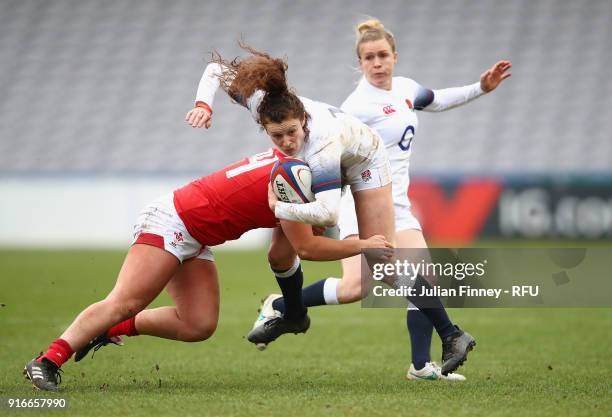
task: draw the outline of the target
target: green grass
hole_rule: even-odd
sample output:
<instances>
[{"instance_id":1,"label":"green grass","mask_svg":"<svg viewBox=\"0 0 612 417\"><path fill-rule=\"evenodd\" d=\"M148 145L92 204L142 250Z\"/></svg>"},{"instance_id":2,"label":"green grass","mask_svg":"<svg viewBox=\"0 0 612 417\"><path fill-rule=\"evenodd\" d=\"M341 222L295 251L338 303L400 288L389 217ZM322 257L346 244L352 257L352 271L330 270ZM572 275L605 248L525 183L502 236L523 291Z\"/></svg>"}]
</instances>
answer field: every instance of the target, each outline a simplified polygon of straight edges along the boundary
<instances>
[{"instance_id":1,"label":"green grass","mask_svg":"<svg viewBox=\"0 0 612 417\"><path fill-rule=\"evenodd\" d=\"M125 347L106 347L93 358L66 364L61 393L36 393L20 374L24 364L57 337L83 307L103 297L111 289L124 254L119 252L59 251L0 251L0 311L0 397L60 397L69 399L68 411L15 411L0 407L0 415L115 416L443 416L612 416L612 309L494 309L450 310L452 318L476 336L479 344L462 371L468 378L466 383L413 382L403 379L410 359L402 309L362 309L357 305L311 308L312 327L307 335L285 336L260 353L244 337L254 320L260 297L276 289L276 282L267 271L264 252L220 252L216 254L221 277L222 309L218 332L207 342L190 344L145 337L127 338ZM338 263L305 264L306 282L339 273ZM166 293L154 305L170 303ZM441 351L436 341L432 353L437 359Z\"/></svg>"}]
</instances>

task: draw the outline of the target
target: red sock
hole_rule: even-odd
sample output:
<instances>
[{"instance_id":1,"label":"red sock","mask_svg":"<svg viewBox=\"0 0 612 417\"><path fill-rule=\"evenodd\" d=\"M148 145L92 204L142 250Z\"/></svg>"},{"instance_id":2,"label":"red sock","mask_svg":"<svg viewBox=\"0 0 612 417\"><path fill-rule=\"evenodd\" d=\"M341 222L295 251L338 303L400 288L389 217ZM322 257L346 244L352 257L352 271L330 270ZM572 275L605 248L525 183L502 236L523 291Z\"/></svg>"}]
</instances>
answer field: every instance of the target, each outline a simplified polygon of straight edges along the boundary
<instances>
[{"instance_id":1,"label":"red sock","mask_svg":"<svg viewBox=\"0 0 612 417\"><path fill-rule=\"evenodd\" d=\"M134 316L112 327L108 330L107 335L110 339L110 337L125 335L130 336L135 336L140 335L136 329L135 324L135 316Z\"/></svg>"},{"instance_id":2,"label":"red sock","mask_svg":"<svg viewBox=\"0 0 612 417\"><path fill-rule=\"evenodd\" d=\"M61 339L56 339L50 346L46 353L37 359L38 363L44 358L45 358L53 362L60 368L64 363L70 359L74 352L70 346L65 340Z\"/></svg>"}]
</instances>

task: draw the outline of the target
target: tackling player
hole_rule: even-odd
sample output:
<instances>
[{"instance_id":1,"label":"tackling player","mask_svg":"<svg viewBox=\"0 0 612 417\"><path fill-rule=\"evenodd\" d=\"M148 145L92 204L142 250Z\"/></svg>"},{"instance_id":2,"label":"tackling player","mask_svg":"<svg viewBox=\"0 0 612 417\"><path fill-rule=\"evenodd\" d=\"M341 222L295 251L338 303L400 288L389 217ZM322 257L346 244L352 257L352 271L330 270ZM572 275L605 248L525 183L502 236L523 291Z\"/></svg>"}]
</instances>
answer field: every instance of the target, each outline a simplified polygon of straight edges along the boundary
<instances>
[{"instance_id":1,"label":"tackling player","mask_svg":"<svg viewBox=\"0 0 612 417\"><path fill-rule=\"evenodd\" d=\"M272 164L283 155L275 149L241 161L195 181L160 198L143 209L134 228L134 241L127 254L113 289L104 300L91 305L81 312L64 333L52 343L47 351L27 364L23 371L37 389L57 390L60 367L76 352L75 360L80 360L91 349L117 342L116 336L147 335L188 342L204 341L216 330L219 308L219 292L217 270L209 247L239 238L246 231L258 228L276 228L274 234L276 242L282 244L283 252L277 251L272 266L287 278L293 277L297 263L296 251L302 259L323 260L335 260L355 255L367 248L388 248L392 246L381 236L376 235L364 240L342 242L314 235L310 225L280 219L281 228L276 227L278 222L268 204L268 188ZM301 300L301 283L293 280L291 289L283 293L287 298L296 321L288 323L281 318L276 321L296 332L308 329L309 320ZM144 310L165 287L176 305Z\"/></svg>"}]
</instances>

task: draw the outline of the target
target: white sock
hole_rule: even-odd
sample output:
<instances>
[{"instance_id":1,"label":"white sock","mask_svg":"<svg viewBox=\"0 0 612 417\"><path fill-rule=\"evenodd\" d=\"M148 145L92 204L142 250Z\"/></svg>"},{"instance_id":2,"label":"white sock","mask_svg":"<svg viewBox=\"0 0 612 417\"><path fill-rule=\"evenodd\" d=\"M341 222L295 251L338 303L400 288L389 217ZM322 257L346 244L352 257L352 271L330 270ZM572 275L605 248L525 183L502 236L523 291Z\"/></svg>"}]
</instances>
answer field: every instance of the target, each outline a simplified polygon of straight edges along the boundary
<instances>
[{"instance_id":1,"label":"white sock","mask_svg":"<svg viewBox=\"0 0 612 417\"><path fill-rule=\"evenodd\" d=\"M323 294L325 302L329 305L335 305L339 304L337 293L337 289L338 283L342 280L338 278L327 278L324 283Z\"/></svg>"},{"instance_id":2,"label":"white sock","mask_svg":"<svg viewBox=\"0 0 612 417\"><path fill-rule=\"evenodd\" d=\"M290 269L287 270L282 272L276 271L275 270L271 268L274 275L278 278L285 278L290 277L296 272L300 265L300 258L296 257L296 258L293 265Z\"/></svg>"}]
</instances>

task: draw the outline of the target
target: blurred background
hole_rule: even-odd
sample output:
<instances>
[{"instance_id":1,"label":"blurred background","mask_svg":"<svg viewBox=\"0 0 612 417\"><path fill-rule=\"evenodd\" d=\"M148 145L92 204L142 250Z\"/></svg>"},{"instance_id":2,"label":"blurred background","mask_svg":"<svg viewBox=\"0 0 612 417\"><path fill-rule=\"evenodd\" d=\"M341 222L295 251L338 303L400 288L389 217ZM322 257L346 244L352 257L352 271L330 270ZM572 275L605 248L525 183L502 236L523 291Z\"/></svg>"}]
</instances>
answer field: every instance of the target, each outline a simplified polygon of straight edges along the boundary
<instances>
[{"instance_id":1,"label":"blurred background","mask_svg":"<svg viewBox=\"0 0 612 417\"><path fill-rule=\"evenodd\" d=\"M370 15L379 18L396 37L399 57L395 75L410 77L432 89L475 83L482 72L502 58L513 61L512 77L495 92L461 108L443 113L419 113L420 125L413 144L411 197L430 241L464 244L478 238L559 239L611 239L612 233L612 82L607 69L612 66L612 2L606 0L572 1L384 1L182 1L1 0L0 9L0 247L124 247L131 241L131 228L140 209L151 200L195 178L271 146L248 114L219 92L211 130L190 129L183 118L193 104L198 81L213 49L230 58L240 54L236 40L288 59L290 80L298 94L339 106L359 80L354 43L354 25ZM241 244L251 246L265 245L265 232L248 236Z\"/></svg>"}]
</instances>

